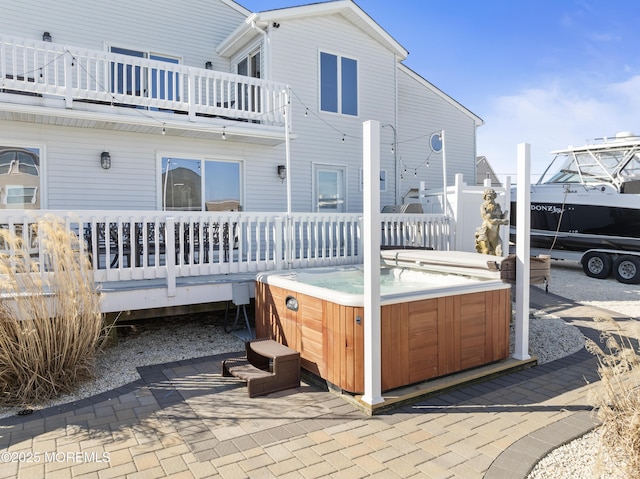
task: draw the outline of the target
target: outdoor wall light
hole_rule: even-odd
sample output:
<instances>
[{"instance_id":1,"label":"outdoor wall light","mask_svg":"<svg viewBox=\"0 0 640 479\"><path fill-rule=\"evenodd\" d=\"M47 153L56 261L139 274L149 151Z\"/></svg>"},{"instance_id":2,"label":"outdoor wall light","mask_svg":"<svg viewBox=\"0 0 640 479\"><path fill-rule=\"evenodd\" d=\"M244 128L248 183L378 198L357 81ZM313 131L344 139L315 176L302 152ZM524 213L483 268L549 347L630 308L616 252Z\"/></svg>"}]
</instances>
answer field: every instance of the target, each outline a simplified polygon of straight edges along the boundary
<instances>
[{"instance_id":1,"label":"outdoor wall light","mask_svg":"<svg viewBox=\"0 0 640 479\"><path fill-rule=\"evenodd\" d=\"M101 154L100 159L100 163L102 168L106 170L110 168L111 166L111 160L110 153L104 150Z\"/></svg>"},{"instance_id":2,"label":"outdoor wall light","mask_svg":"<svg viewBox=\"0 0 640 479\"><path fill-rule=\"evenodd\" d=\"M46 31L43 33L42 40L46 42L50 42L52 41L52 37L50 33Z\"/></svg>"},{"instance_id":3,"label":"outdoor wall light","mask_svg":"<svg viewBox=\"0 0 640 479\"><path fill-rule=\"evenodd\" d=\"M284 165L278 165L277 170L278 177L283 181L286 179L286 166Z\"/></svg>"},{"instance_id":4,"label":"outdoor wall light","mask_svg":"<svg viewBox=\"0 0 640 479\"><path fill-rule=\"evenodd\" d=\"M205 64L205 68L208 70L212 70L213 69L213 65L211 61L207 61Z\"/></svg>"}]
</instances>

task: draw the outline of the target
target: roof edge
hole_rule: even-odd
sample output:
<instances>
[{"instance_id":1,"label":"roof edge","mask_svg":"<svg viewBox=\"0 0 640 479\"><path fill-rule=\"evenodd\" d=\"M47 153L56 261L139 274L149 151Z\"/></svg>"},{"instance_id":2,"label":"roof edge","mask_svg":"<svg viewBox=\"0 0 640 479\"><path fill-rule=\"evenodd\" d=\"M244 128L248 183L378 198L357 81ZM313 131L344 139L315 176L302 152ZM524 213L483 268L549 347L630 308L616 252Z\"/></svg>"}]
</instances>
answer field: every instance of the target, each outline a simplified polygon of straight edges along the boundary
<instances>
[{"instance_id":1,"label":"roof edge","mask_svg":"<svg viewBox=\"0 0 640 479\"><path fill-rule=\"evenodd\" d=\"M351 0L333 0L328 1L265 11L250 14L242 25L241 25L219 45L216 51L222 55L229 54L231 48L239 42L253 37L253 25L259 25L264 28L273 23L289 19L298 19L307 17L336 14L340 14L349 20L348 14L355 15L367 25L369 34L383 43L398 56L400 61L405 59L408 55L408 51L367 14L361 7Z\"/></svg>"}]
</instances>

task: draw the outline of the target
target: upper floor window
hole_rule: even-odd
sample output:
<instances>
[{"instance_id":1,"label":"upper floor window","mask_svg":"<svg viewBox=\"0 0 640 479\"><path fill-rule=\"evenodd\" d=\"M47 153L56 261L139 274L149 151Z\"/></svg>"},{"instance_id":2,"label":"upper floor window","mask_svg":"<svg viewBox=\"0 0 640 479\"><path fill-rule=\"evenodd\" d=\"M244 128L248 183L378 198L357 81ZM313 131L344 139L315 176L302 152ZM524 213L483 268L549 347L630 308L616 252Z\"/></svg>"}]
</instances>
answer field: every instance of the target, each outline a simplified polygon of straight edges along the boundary
<instances>
[{"instance_id":1,"label":"upper floor window","mask_svg":"<svg viewBox=\"0 0 640 479\"><path fill-rule=\"evenodd\" d=\"M320 52L320 110L325 111L356 116L358 115L358 86L357 61L349 58L323 52Z\"/></svg>"},{"instance_id":2,"label":"upper floor window","mask_svg":"<svg viewBox=\"0 0 640 479\"><path fill-rule=\"evenodd\" d=\"M148 68L133 64L113 62L111 66L111 91L115 93L155 98L165 100L179 100L179 73L157 68ZM165 55L116 47L111 47L110 52L135 57L160 61L168 63L179 64L179 59Z\"/></svg>"},{"instance_id":3,"label":"upper floor window","mask_svg":"<svg viewBox=\"0 0 640 479\"><path fill-rule=\"evenodd\" d=\"M246 111L261 112L261 95L260 88L256 86L243 83L237 83L238 93L238 107ZM237 74L254 78L261 78L261 56L259 50L248 55L238 62L237 67Z\"/></svg>"},{"instance_id":4,"label":"upper floor window","mask_svg":"<svg viewBox=\"0 0 640 479\"><path fill-rule=\"evenodd\" d=\"M256 51L240 60L237 65L237 74L254 78L261 78L261 59L260 52Z\"/></svg>"}]
</instances>

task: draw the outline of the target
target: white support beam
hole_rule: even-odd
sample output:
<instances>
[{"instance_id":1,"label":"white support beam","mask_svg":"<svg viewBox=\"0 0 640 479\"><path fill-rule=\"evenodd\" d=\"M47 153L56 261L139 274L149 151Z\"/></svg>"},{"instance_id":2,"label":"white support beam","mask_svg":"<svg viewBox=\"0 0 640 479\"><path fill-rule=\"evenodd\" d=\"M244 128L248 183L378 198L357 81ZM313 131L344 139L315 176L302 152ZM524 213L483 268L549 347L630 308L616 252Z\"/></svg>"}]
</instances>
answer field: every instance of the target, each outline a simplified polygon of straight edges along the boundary
<instances>
[{"instance_id":1,"label":"white support beam","mask_svg":"<svg viewBox=\"0 0 640 479\"><path fill-rule=\"evenodd\" d=\"M364 254L364 394L361 400L370 405L378 404L384 401L381 392L381 340L380 287L380 181L380 125L378 121L371 120L363 123L363 140L364 218L363 222Z\"/></svg>"},{"instance_id":2,"label":"white support beam","mask_svg":"<svg viewBox=\"0 0 640 479\"><path fill-rule=\"evenodd\" d=\"M517 157L517 187L516 210L517 215L516 238L516 313L514 359L525 360L531 358L528 351L529 333L530 285L530 220L531 216L530 205L530 145L526 143L518 144Z\"/></svg>"}]
</instances>

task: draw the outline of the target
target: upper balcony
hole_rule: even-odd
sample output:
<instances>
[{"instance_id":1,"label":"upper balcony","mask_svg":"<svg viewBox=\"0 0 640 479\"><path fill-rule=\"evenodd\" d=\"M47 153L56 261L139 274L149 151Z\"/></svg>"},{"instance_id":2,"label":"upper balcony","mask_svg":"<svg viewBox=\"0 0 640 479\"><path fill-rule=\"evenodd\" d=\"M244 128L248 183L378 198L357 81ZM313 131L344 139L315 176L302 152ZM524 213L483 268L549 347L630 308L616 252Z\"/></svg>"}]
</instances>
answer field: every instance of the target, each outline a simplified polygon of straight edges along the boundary
<instances>
[{"instance_id":1,"label":"upper balcony","mask_svg":"<svg viewBox=\"0 0 640 479\"><path fill-rule=\"evenodd\" d=\"M239 75L167 62L46 42L0 36L0 118L25 121L25 115L29 116L28 121L40 122L45 118L48 123L93 127L145 132L160 130L174 133L215 137L252 137L275 143L282 142L287 85ZM243 128L232 128L236 122L244 122Z\"/></svg>"}]
</instances>

